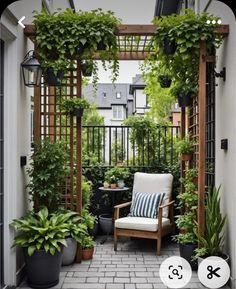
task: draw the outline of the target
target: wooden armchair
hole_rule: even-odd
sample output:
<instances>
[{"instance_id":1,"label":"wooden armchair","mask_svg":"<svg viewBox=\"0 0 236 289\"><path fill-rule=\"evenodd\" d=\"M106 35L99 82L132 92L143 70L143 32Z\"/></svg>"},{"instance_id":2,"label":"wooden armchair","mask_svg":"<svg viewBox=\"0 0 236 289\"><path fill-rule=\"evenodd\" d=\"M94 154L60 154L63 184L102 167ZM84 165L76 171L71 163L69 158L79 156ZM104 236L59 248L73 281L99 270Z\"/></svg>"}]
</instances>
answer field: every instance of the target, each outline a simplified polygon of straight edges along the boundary
<instances>
[{"instance_id":1,"label":"wooden armchair","mask_svg":"<svg viewBox=\"0 0 236 289\"><path fill-rule=\"evenodd\" d=\"M161 238L166 235L174 232L175 228L174 217L174 211L173 209L174 201L171 201L172 195L172 190L173 176L170 174L152 174L136 172L134 177L133 196L136 192L151 193L149 194L158 193L165 193L165 197L159 207L157 218L136 217L130 216L120 218L120 209L131 205L132 201L122 204L114 206L114 220L115 218L114 227L114 250L117 251L117 246L118 236L124 236L144 238L153 239L157 239L157 255L160 255L161 245Z\"/></svg>"}]
</instances>

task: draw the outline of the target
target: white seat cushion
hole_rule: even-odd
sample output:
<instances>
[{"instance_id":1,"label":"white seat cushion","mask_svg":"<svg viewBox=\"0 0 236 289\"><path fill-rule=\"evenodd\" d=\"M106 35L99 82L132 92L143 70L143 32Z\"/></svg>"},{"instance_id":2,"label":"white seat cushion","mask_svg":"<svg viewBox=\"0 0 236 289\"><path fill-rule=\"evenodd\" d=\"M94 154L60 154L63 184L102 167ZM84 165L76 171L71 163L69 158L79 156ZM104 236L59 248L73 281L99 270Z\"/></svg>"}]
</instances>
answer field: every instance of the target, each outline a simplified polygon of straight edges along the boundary
<instances>
[{"instance_id":1,"label":"white seat cushion","mask_svg":"<svg viewBox=\"0 0 236 289\"><path fill-rule=\"evenodd\" d=\"M123 217L125 218L120 218L116 220L115 221L115 227L117 228L126 229L137 230L152 231L154 232L158 230L158 219L147 218L143 217ZM165 226L170 224L170 220L167 218L162 218L162 226Z\"/></svg>"}]
</instances>

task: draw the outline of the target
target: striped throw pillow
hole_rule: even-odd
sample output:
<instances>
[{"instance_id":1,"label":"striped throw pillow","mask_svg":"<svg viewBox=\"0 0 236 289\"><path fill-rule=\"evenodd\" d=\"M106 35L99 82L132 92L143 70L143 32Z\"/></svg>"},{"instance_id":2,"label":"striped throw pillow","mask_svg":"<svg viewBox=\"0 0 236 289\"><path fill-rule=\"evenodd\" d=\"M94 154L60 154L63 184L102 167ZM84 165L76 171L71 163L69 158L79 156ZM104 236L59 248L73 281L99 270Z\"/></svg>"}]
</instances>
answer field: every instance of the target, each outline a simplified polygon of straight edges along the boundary
<instances>
[{"instance_id":1,"label":"striped throw pillow","mask_svg":"<svg viewBox=\"0 0 236 289\"><path fill-rule=\"evenodd\" d=\"M165 193L148 193L134 192L134 193L129 216L138 217L157 218L159 207L164 199Z\"/></svg>"}]
</instances>

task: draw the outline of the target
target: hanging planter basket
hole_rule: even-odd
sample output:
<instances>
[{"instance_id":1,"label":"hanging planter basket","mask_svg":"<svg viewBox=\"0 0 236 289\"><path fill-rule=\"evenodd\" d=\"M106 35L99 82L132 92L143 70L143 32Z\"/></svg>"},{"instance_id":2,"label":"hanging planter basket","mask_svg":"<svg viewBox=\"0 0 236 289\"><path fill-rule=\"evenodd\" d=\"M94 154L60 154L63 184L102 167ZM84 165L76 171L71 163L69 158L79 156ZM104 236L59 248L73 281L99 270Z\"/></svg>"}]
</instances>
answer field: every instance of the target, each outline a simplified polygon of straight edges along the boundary
<instances>
[{"instance_id":1,"label":"hanging planter basket","mask_svg":"<svg viewBox=\"0 0 236 289\"><path fill-rule=\"evenodd\" d=\"M170 39L166 37L164 40L164 51L167 55L171 55L175 53L177 46L176 42L174 40L170 40Z\"/></svg>"},{"instance_id":2,"label":"hanging planter basket","mask_svg":"<svg viewBox=\"0 0 236 289\"><path fill-rule=\"evenodd\" d=\"M45 82L50 86L60 86L61 84L61 82L64 76L64 71L58 71L57 74L55 74L53 68L48 68L44 74Z\"/></svg>"},{"instance_id":3,"label":"hanging planter basket","mask_svg":"<svg viewBox=\"0 0 236 289\"><path fill-rule=\"evenodd\" d=\"M181 156L182 161L191 161L192 159L192 154L184 154L184 152Z\"/></svg>"},{"instance_id":4,"label":"hanging planter basket","mask_svg":"<svg viewBox=\"0 0 236 289\"><path fill-rule=\"evenodd\" d=\"M83 116L83 113L84 109L80 107L76 107L70 112L72 116L81 117Z\"/></svg>"},{"instance_id":5,"label":"hanging planter basket","mask_svg":"<svg viewBox=\"0 0 236 289\"><path fill-rule=\"evenodd\" d=\"M161 75L158 77L159 83L160 81L160 86L163 88L169 88L171 85L172 80L171 79L168 75Z\"/></svg>"},{"instance_id":6,"label":"hanging planter basket","mask_svg":"<svg viewBox=\"0 0 236 289\"><path fill-rule=\"evenodd\" d=\"M83 76L88 77L92 76L93 67L87 63L85 62L81 64L81 69Z\"/></svg>"},{"instance_id":7,"label":"hanging planter basket","mask_svg":"<svg viewBox=\"0 0 236 289\"><path fill-rule=\"evenodd\" d=\"M106 50L107 46L106 45L103 41L100 41L97 46L97 50L99 51L103 51Z\"/></svg>"},{"instance_id":8,"label":"hanging planter basket","mask_svg":"<svg viewBox=\"0 0 236 289\"><path fill-rule=\"evenodd\" d=\"M178 101L179 107L187 107L192 105L192 99L191 94L180 93L178 96Z\"/></svg>"}]
</instances>

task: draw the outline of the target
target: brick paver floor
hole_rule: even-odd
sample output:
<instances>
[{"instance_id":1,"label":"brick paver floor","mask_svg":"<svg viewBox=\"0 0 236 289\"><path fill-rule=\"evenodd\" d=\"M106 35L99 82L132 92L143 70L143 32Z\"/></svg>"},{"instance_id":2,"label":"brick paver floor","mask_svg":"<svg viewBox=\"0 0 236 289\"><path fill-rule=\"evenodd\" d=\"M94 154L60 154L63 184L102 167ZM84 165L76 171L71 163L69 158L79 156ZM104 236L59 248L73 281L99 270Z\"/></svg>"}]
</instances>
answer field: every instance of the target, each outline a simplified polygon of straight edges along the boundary
<instances>
[{"instance_id":1,"label":"brick paver floor","mask_svg":"<svg viewBox=\"0 0 236 289\"><path fill-rule=\"evenodd\" d=\"M178 245L171 242L169 238L163 240L161 251L161 256L156 256L156 242L152 240L140 239L120 238L118 245L118 252L113 252L113 240L110 235L104 244L100 244L102 236L97 237L97 244L94 255L92 260L84 261L80 264L75 264L61 267L60 280L59 284L54 287L56 289L144 289L167 288L161 281L159 275L159 268L161 263L165 258L176 255L179 255ZM199 281L197 277L197 273L193 271L191 282L184 288L206 288ZM23 282L20 289L27 288L27 283ZM229 289L229 287L224 287L224 289Z\"/></svg>"}]
</instances>

